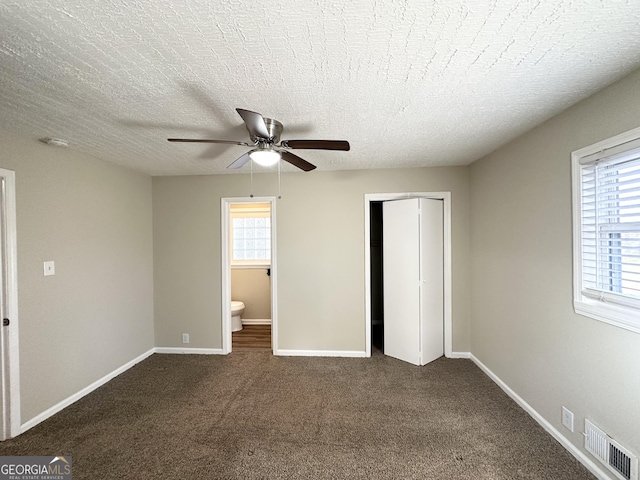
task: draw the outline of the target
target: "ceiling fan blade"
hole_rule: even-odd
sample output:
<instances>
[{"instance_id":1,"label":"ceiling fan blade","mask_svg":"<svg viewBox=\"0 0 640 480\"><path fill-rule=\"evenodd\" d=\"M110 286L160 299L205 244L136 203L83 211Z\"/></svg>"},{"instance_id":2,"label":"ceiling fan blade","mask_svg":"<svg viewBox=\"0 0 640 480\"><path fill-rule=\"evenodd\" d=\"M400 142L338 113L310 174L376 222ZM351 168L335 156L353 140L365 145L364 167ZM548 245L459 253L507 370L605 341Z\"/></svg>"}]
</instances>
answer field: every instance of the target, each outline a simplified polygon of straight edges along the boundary
<instances>
[{"instance_id":1,"label":"ceiling fan blade","mask_svg":"<svg viewBox=\"0 0 640 480\"><path fill-rule=\"evenodd\" d=\"M224 140L200 139L194 139L172 138L166 139L171 142L181 142L188 143L186 142L203 143L210 143L227 144L245 146L252 146L245 142L232 141Z\"/></svg>"},{"instance_id":2,"label":"ceiling fan blade","mask_svg":"<svg viewBox=\"0 0 640 480\"><path fill-rule=\"evenodd\" d=\"M285 148L298 149L310 149L333 150L350 151L350 146L348 141L338 140L286 140L281 142L281 146Z\"/></svg>"},{"instance_id":3,"label":"ceiling fan blade","mask_svg":"<svg viewBox=\"0 0 640 480\"><path fill-rule=\"evenodd\" d=\"M297 167L304 171L310 171L316 168L316 166L312 164L292 153L287 151L281 151L281 159Z\"/></svg>"},{"instance_id":4,"label":"ceiling fan blade","mask_svg":"<svg viewBox=\"0 0 640 480\"><path fill-rule=\"evenodd\" d=\"M227 167L229 169L238 169L245 165L250 159L249 153L246 153L240 157Z\"/></svg>"},{"instance_id":5,"label":"ceiling fan blade","mask_svg":"<svg viewBox=\"0 0 640 480\"><path fill-rule=\"evenodd\" d=\"M245 123L250 134L253 140L255 137L267 139L271 136L270 135L264 119L261 114L252 111L236 108L236 110L242 118Z\"/></svg>"}]
</instances>

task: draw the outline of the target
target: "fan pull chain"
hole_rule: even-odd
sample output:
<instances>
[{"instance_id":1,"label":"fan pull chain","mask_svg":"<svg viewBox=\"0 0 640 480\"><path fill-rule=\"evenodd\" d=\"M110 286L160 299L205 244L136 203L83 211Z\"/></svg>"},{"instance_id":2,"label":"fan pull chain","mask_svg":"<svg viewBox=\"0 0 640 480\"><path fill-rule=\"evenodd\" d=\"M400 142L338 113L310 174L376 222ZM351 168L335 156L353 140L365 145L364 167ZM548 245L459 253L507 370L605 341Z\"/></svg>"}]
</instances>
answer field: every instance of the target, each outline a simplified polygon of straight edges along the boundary
<instances>
[{"instance_id":1,"label":"fan pull chain","mask_svg":"<svg viewBox=\"0 0 640 480\"><path fill-rule=\"evenodd\" d=\"M283 160L281 160L279 161L278 162L278 197L276 198L280 199L282 198L281 195L281 162Z\"/></svg>"},{"instance_id":2,"label":"fan pull chain","mask_svg":"<svg viewBox=\"0 0 640 480\"><path fill-rule=\"evenodd\" d=\"M253 190L253 160L250 160L250 198L252 198L254 197Z\"/></svg>"}]
</instances>

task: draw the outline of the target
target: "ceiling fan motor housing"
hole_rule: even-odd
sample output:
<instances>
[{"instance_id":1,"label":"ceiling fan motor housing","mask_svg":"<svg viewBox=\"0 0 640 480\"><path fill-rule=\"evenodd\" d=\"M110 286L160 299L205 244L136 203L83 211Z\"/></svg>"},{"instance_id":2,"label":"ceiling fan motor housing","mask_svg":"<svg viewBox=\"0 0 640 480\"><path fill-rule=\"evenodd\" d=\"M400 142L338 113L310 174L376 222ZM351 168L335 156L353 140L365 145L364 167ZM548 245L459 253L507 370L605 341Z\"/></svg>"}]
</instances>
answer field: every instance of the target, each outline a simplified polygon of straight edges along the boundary
<instances>
[{"instance_id":1,"label":"ceiling fan motor housing","mask_svg":"<svg viewBox=\"0 0 640 480\"><path fill-rule=\"evenodd\" d=\"M283 125L276 120L268 118L264 118L265 125L269 133L268 143L273 144L277 144L280 140L280 136L283 130ZM266 139L257 139L259 141Z\"/></svg>"}]
</instances>

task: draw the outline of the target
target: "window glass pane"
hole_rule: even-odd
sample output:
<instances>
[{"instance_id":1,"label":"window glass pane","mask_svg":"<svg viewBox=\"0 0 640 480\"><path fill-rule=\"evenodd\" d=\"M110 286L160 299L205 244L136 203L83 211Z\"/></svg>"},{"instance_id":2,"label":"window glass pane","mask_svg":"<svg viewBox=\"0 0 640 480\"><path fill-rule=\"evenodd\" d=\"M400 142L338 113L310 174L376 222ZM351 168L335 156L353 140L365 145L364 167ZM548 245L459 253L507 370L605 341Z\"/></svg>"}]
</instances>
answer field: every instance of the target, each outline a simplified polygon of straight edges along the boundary
<instances>
[{"instance_id":1,"label":"window glass pane","mask_svg":"<svg viewBox=\"0 0 640 480\"><path fill-rule=\"evenodd\" d=\"M270 218L262 216L250 217L244 216L232 218L232 259L239 261L257 261L268 262L270 259Z\"/></svg>"}]
</instances>

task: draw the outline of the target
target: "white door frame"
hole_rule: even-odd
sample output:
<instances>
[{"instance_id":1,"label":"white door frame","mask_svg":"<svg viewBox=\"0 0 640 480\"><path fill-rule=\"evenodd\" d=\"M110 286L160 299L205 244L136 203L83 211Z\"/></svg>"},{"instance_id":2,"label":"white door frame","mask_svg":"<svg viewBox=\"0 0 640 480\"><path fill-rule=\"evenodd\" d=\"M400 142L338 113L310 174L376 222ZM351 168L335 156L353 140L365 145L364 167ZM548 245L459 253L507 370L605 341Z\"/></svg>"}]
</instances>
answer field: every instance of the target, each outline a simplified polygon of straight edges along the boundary
<instances>
[{"instance_id":1,"label":"white door frame","mask_svg":"<svg viewBox=\"0 0 640 480\"><path fill-rule=\"evenodd\" d=\"M271 268L270 274L271 286L271 328L272 350L274 354L277 350L277 265L276 258L277 254L276 243L276 196L266 196L264 197L229 197L221 199L221 231L222 285L221 291L222 297L222 353L227 354L232 351L231 313L231 273L230 250L230 204L253 203L269 203L271 219Z\"/></svg>"},{"instance_id":2,"label":"white door frame","mask_svg":"<svg viewBox=\"0 0 640 480\"><path fill-rule=\"evenodd\" d=\"M370 222L370 207L372 201L387 201L414 198L430 198L443 200L444 219L444 353L446 357L452 357L452 313L451 260L451 192L411 192L407 193L389 193L365 194L364 200L365 215L365 320L366 358L371 356L371 276Z\"/></svg>"},{"instance_id":3,"label":"white door frame","mask_svg":"<svg viewBox=\"0 0 640 480\"><path fill-rule=\"evenodd\" d=\"M7 318L10 322L9 326L0 326L0 366L1 370L0 379L0 404L2 419L2 428L0 432L0 440L18 436L21 432L19 357L18 326L17 254L16 209L15 171L0 169L0 191L2 208L0 212L0 230L2 237L0 250L3 286L1 294L3 307L1 314L2 318Z\"/></svg>"}]
</instances>

